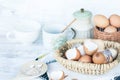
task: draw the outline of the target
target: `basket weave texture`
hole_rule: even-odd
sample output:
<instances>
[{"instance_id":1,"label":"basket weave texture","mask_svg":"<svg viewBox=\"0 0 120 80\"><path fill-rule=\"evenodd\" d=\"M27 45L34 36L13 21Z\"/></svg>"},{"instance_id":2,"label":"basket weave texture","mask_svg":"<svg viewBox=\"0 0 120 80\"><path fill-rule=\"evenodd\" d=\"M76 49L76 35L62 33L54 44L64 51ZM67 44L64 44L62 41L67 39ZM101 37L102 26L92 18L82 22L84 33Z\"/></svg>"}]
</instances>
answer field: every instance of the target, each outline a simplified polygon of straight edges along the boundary
<instances>
[{"instance_id":1,"label":"basket weave texture","mask_svg":"<svg viewBox=\"0 0 120 80\"><path fill-rule=\"evenodd\" d=\"M94 27L94 39L99 39L112 41L119 42L120 44L120 31L112 33L103 32L97 29L97 27Z\"/></svg>"},{"instance_id":2,"label":"basket weave texture","mask_svg":"<svg viewBox=\"0 0 120 80\"><path fill-rule=\"evenodd\" d=\"M89 63L85 63L78 61L74 61L66 59L63 57L65 52L69 49L74 45L79 43L82 44L83 44L83 43L85 39L74 39L72 40L71 40L65 43L60 49L56 51L55 55L54 55L56 60L62 65L69 70L70 70L80 73L94 75L99 75L104 73L111 69L115 66L120 62L120 44L116 42L109 41L105 41L101 40L104 44L104 49L111 47L117 49L118 53L118 56L117 57L113 62L105 64L99 64ZM97 39L92 39L93 41L97 41Z\"/></svg>"}]
</instances>

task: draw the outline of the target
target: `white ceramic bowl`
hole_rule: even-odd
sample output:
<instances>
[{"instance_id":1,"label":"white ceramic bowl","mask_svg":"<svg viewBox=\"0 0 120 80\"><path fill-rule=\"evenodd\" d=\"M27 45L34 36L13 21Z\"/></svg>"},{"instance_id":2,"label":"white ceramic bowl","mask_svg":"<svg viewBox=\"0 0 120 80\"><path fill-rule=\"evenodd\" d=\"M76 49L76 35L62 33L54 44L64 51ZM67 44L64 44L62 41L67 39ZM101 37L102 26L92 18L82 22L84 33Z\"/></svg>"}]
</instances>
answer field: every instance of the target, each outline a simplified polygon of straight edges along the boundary
<instances>
[{"instance_id":1,"label":"white ceramic bowl","mask_svg":"<svg viewBox=\"0 0 120 80\"><path fill-rule=\"evenodd\" d=\"M38 61L31 61L23 65L20 71L21 73L22 74L26 76L33 77L37 77L41 76L47 72L47 65L45 63ZM32 72L35 71L37 72ZM33 71L30 71L31 70Z\"/></svg>"}]
</instances>

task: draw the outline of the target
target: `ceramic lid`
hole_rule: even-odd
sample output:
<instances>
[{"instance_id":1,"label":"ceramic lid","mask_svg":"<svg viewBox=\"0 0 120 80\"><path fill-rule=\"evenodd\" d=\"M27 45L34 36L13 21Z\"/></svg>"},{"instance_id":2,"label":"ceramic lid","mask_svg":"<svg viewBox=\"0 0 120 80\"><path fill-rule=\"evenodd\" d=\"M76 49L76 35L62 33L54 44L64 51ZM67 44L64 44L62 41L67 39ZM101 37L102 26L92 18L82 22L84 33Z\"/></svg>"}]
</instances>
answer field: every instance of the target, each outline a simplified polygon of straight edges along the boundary
<instances>
[{"instance_id":1,"label":"ceramic lid","mask_svg":"<svg viewBox=\"0 0 120 80\"><path fill-rule=\"evenodd\" d=\"M80 10L73 13L74 18L78 19L79 20L83 19L87 19L91 18L92 14L90 11L87 11L82 8L81 10L80 8Z\"/></svg>"}]
</instances>

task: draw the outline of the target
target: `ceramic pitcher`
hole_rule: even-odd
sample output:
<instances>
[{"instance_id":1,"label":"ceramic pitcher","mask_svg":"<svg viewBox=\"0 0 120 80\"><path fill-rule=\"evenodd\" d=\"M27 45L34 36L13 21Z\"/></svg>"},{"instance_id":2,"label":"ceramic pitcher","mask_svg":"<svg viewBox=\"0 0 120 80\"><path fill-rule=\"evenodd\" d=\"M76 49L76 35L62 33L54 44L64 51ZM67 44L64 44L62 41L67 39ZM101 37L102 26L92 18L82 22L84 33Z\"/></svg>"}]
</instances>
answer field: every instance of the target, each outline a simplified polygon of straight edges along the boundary
<instances>
[{"instance_id":1,"label":"ceramic pitcher","mask_svg":"<svg viewBox=\"0 0 120 80\"><path fill-rule=\"evenodd\" d=\"M91 23L91 21L92 13L89 11L82 9L79 10L73 13L73 15L75 19L74 24L73 22L72 27L76 32L76 37L74 38L92 38L92 33L93 35L92 31L93 27Z\"/></svg>"}]
</instances>

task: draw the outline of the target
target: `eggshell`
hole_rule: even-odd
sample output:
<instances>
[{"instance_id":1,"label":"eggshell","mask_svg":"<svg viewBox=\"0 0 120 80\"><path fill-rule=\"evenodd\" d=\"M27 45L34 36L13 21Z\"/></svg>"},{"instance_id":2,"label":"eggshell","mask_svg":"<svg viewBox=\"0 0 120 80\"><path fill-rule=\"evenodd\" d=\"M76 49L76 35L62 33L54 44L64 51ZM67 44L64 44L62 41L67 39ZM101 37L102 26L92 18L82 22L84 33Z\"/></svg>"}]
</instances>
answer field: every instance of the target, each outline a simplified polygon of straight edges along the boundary
<instances>
[{"instance_id":1,"label":"eggshell","mask_svg":"<svg viewBox=\"0 0 120 80\"><path fill-rule=\"evenodd\" d=\"M112 26L107 26L109 27L105 28L104 32L111 33L117 32L117 29L116 28Z\"/></svg>"},{"instance_id":2,"label":"eggshell","mask_svg":"<svg viewBox=\"0 0 120 80\"><path fill-rule=\"evenodd\" d=\"M81 54L77 48L74 48L67 50L65 54L66 58L70 60L75 60L75 61L79 60L79 59L81 55Z\"/></svg>"},{"instance_id":3,"label":"eggshell","mask_svg":"<svg viewBox=\"0 0 120 80\"><path fill-rule=\"evenodd\" d=\"M120 26L120 16L115 14L114 14L110 16L110 23L111 25L116 27L119 28Z\"/></svg>"},{"instance_id":4,"label":"eggshell","mask_svg":"<svg viewBox=\"0 0 120 80\"><path fill-rule=\"evenodd\" d=\"M85 55L85 53L83 45L79 46L77 49L80 51L81 55Z\"/></svg>"},{"instance_id":5,"label":"eggshell","mask_svg":"<svg viewBox=\"0 0 120 80\"><path fill-rule=\"evenodd\" d=\"M93 41L98 47L98 51L104 51L105 46L104 45L103 41L99 39L97 40L93 40Z\"/></svg>"},{"instance_id":6,"label":"eggshell","mask_svg":"<svg viewBox=\"0 0 120 80\"><path fill-rule=\"evenodd\" d=\"M87 63L91 63L92 61L92 60L91 56L86 55L82 56L79 60L79 61Z\"/></svg>"},{"instance_id":7,"label":"eggshell","mask_svg":"<svg viewBox=\"0 0 120 80\"><path fill-rule=\"evenodd\" d=\"M86 54L89 55L93 55L98 49L98 48L97 44L96 44L90 40L85 40L84 45L84 49Z\"/></svg>"},{"instance_id":8,"label":"eggshell","mask_svg":"<svg viewBox=\"0 0 120 80\"><path fill-rule=\"evenodd\" d=\"M114 60L117 56L118 55L117 50L116 50L113 48L109 48L110 51L113 58Z\"/></svg>"},{"instance_id":9,"label":"eggshell","mask_svg":"<svg viewBox=\"0 0 120 80\"><path fill-rule=\"evenodd\" d=\"M109 24L109 20L103 15L95 15L94 18L94 22L95 26L102 28L106 28Z\"/></svg>"},{"instance_id":10,"label":"eggshell","mask_svg":"<svg viewBox=\"0 0 120 80\"><path fill-rule=\"evenodd\" d=\"M110 58L108 62L109 62L109 63L113 61L113 57L111 55Z\"/></svg>"},{"instance_id":11,"label":"eggshell","mask_svg":"<svg viewBox=\"0 0 120 80\"><path fill-rule=\"evenodd\" d=\"M65 76L64 72L60 70L56 71L52 71L50 74L50 76L51 80L63 80Z\"/></svg>"}]
</instances>

